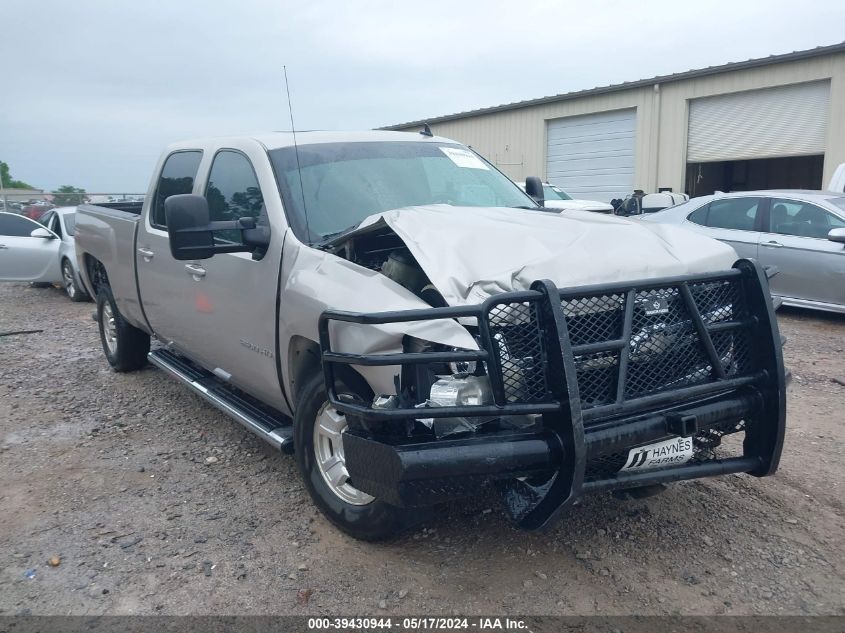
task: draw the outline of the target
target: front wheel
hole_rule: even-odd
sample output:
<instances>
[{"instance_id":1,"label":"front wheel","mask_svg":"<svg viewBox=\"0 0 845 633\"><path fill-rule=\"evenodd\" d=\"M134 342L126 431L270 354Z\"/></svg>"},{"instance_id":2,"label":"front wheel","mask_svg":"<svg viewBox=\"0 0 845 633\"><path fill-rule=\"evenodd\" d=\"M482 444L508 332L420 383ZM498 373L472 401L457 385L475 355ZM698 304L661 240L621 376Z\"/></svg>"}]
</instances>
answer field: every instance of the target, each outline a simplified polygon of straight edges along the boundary
<instances>
[{"instance_id":1,"label":"front wheel","mask_svg":"<svg viewBox=\"0 0 845 633\"><path fill-rule=\"evenodd\" d=\"M104 352L109 363L116 372L127 372L139 369L145 365L150 347L150 338L148 334L126 322L118 310L109 286L103 284L97 292L97 312L99 332Z\"/></svg>"},{"instance_id":2,"label":"front wheel","mask_svg":"<svg viewBox=\"0 0 845 633\"><path fill-rule=\"evenodd\" d=\"M356 488L347 471L342 436L348 427L344 415L333 407L329 401L321 373L309 381L300 397L294 418L295 452L298 466L308 491L316 505L330 521L342 530L355 538L369 541L386 539L418 522L421 515L420 511L396 508Z\"/></svg>"}]
</instances>

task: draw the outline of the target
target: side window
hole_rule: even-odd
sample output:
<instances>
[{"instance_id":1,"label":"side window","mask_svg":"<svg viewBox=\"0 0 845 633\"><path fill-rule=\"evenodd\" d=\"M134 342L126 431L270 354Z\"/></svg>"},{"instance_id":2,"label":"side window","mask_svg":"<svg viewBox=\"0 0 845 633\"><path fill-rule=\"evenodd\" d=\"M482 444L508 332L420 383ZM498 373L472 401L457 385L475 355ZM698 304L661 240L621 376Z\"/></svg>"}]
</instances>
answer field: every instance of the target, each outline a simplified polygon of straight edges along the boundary
<instances>
[{"instance_id":1,"label":"side window","mask_svg":"<svg viewBox=\"0 0 845 633\"><path fill-rule=\"evenodd\" d=\"M55 216L54 212L50 211L51 212L46 213L37 219L37 222L43 225L49 229L53 231L53 227L51 225L52 221Z\"/></svg>"},{"instance_id":2,"label":"side window","mask_svg":"<svg viewBox=\"0 0 845 633\"><path fill-rule=\"evenodd\" d=\"M166 159L157 184L151 209L150 221L153 226L162 229L166 227L164 203L168 196L180 194L188 194L192 192L199 165L202 155L202 151L180 151L172 154Z\"/></svg>"},{"instance_id":3,"label":"side window","mask_svg":"<svg viewBox=\"0 0 845 633\"><path fill-rule=\"evenodd\" d=\"M805 202L783 199L773 199L769 218L769 231L778 234L825 239L832 228L845 228L845 221L818 206Z\"/></svg>"},{"instance_id":4,"label":"side window","mask_svg":"<svg viewBox=\"0 0 845 633\"><path fill-rule=\"evenodd\" d=\"M59 238L63 237L61 226L61 222L58 214L54 212L53 217L47 226L51 230L56 233Z\"/></svg>"},{"instance_id":5,"label":"side window","mask_svg":"<svg viewBox=\"0 0 845 633\"><path fill-rule=\"evenodd\" d=\"M712 201L709 205L706 223L707 227L750 231L754 230L760 199L756 198L727 198Z\"/></svg>"},{"instance_id":6,"label":"side window","mask_svg":"<svg viewBox=\"0 0 845 633\"><path fill-rule=\"evenodd\" d=\"M31 232L38 228L43 228L41 225L34 221L18 215L7 213L0 213L0 235L12 237L30 237Z\"/></svg>"},{"instance_id":7,"label":"side window","mask_svg":"<svg viewBox=\"0 0 845 633\"><path fill-rule=\"evenodd\" d=\"M687 218L689 221L703 226L707 226L707 213L709 208L709 204L705 204L691 213Z\"/></svg>"},{"instance_id":8,"label":"side window","mask_svg":"<svg viewBox=\"0 0 845 633\"><path fill-rule=\"evenodd\" d=\"M266 223L266 213L262 194L253 168L247 157L237 151L223 150L216 155L213 161L205 194L209 206L211 221L223 221L236 220L243 217L254 217L259 224ZM217 231L214 237L231 242L240 242L240 231Z\"/></svg>"}]
</instances>

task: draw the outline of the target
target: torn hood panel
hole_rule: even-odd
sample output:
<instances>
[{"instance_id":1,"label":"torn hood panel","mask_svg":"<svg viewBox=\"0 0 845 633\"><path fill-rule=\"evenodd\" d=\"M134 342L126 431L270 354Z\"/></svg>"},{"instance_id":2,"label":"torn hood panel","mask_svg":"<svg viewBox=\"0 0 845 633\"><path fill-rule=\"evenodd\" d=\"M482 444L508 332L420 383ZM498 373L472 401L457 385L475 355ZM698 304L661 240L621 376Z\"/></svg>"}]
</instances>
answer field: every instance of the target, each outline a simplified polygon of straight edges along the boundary
<instances>
[{"instance_id":1,"label":"torn hood panel","mask_svg":"<svg viewBox=\"0 0 845 633\"><path fill-rule=\"evenodd\" d=\"M386 224L403 240L425 273L450 305L474 304L501 292L527 289L536 279L550 279L559 287L565 287L707 272L729 269L738 257L731 247L705 236L674 226L633 221L615 216L576 211L557 213L506 208L457 207L446 205L430 205L398 209L368 217L348 237Z\"/></svg>"}]
</instances>

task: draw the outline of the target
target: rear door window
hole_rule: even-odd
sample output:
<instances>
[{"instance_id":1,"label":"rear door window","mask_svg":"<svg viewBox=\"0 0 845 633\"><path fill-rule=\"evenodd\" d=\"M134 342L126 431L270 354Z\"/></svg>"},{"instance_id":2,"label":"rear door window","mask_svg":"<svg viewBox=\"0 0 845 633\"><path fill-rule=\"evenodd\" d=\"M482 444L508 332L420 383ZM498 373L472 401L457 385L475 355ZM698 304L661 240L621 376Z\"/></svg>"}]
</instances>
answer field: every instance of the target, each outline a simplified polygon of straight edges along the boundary
<instances>
[{"instance_id":1,"label":"rear door window","mask_svg":"<svg viewBox=\"0 0 845 633\"><path fill-rule=\"evenodd\" d=\"M712 228L716 228L751 231L755 230L757 214L760 204L760 198L726 198L712 201L708 206L707 216L705 225Z\"/></svg>"},{"instance_id":2,"label":"rear door window","mask_svg":"<svg viewBox=\"0 0 845 633\"><path fill-rule=\"evenodd\" d=\"M769 232L778 234L821 239L826 239L830 230L836 228L845 228L845 221L832 213L813 204L807 202L785 199L773 199L769 216Z\"/></svg>"},{"instance_id":3,"label":"rear door window","mask_svg":"<svg viewBox=\"0 0 845 633\"><path fill-rule=\"evenodd\" d=\"M166 223L164 203L167 198L172 195L192 193L194 183L202 156L202 152L197 150L179 151L172 154L167 158L162 169L156 188L150 214L151 225L161 229L166 229Z\"/></svg>"},{"instance_id":4,"label":"rear door window","mask_svg":"<svg viewBox=\"0 0 845 633\"><path fill-rule=\"evenodd\" d=\"M215 155L205 193L212 221L229 221L247 217L255 218L258 224L267 224L266 213L262 193L252 165L247 157L241 153L233 150L222 150ZM241 243L241 232L237 230L215 232L215 237L230 242Z\"/></svg>"},{"instance_id":5,"label":"rear door window","mask_svg":"<svg viewBox=\"0 0 845 633\"><path fill-rule=\"evenodd\" d=\"M47 226L52 231L60 238L62 238L63 234L61 226L61 221L59 215L55 212L50 222Z\"/></svg>"},{"instance_id":6,"label":"rear door window","mask_svg":"<svg viewBox=\"0 0 845 633\"><path fill-rule=\"evenodd\" d=\"M0 213L0 235L12 237L30 237L31 232L38 228L43 228L41 225L34 221L19 215L7 213Z\"/></svg>"},{"instance_id":7,"label":"rear door window","mask_svg":"<svg viewBox=\"0 0 845 633\"><path fill-rule=\"evenodd\" d=\"M75 213L69 213L65 214L63 218L67 234L71 236L75 235Z\"/></svg>"}]
</instances>

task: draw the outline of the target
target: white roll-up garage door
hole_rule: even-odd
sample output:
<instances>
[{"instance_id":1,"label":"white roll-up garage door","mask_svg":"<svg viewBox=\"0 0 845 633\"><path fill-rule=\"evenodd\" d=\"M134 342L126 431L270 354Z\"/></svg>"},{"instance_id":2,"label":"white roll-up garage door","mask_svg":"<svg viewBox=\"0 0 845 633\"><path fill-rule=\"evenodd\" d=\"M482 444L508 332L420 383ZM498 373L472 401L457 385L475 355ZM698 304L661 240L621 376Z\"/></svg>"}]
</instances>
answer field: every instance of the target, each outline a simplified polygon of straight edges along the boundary
<instances>
[{"instance_id":1,"label":"white roll-up garage door","mask_svg":"<svg viewBox=\"0 0 845 633\"><path fill-rule=\"evenodd\" d=\"M578 198L608 202L614 198L623 198L633 192L634 178L634 156L636 125L636 109L622 110L549 120L547 130L547 180L561 187L574 198Z\"/></svg>"},{"instance_id":2,"label":"white roll-up garage door","mask_svg":"<svg viewBox=\"0 0 845 633\"><path fill-rule=\"evenodd\" d=\"M830 83L824 81L722 95L692 100L689 107L688 162L706 162L824 154L829 113Z\"/></svg>"}]
</instances>

